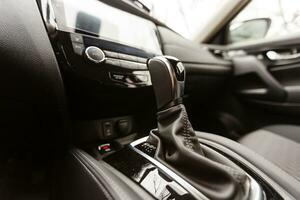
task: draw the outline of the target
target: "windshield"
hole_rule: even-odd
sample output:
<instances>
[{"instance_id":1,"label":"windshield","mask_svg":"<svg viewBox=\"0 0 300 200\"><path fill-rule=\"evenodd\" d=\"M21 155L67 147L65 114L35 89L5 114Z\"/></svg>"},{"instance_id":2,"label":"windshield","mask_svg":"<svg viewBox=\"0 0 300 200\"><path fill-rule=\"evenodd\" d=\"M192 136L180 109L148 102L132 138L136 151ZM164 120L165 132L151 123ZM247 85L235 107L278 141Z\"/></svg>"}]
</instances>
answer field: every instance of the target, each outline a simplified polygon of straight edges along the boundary
<instances>
[{"instance_id":1,"label":"windshield","mask_svg":"<svg viewBox=\"0 0 300 200\"><path fill-rule=\"evenodd\" d=\"M193 39L206 24L205 24L218 10L218 8L222 7L225 1L219 0L139 0L149 7L150 11L150 15L156 18L160 21L164 23L175 31L188 39Z\"/></svg>"}]
</instances>

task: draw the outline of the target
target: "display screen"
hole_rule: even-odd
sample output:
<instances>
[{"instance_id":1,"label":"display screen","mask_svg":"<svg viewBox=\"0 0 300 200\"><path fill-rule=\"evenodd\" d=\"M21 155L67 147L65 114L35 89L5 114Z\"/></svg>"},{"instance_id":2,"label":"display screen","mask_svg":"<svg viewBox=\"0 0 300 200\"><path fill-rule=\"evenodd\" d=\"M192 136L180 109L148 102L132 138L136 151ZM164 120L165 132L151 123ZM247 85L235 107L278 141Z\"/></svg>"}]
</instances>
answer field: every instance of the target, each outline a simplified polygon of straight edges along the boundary
<instances>
[{"instance_id":1,"label":"display screen","mask_svg":"<svg viewBox=\"0 0 300 200\"><path fill-rule=\"evenodd\" d=\"M156 54L162 54L156 33L156 27L153 22L118 9L96 0L52 0L52 3L57 21L58 28L62 30L67 30L82 31L87 33L91 33L98 36L102 39L108 40L135 47Z\"/></svg>"}]
</instances>

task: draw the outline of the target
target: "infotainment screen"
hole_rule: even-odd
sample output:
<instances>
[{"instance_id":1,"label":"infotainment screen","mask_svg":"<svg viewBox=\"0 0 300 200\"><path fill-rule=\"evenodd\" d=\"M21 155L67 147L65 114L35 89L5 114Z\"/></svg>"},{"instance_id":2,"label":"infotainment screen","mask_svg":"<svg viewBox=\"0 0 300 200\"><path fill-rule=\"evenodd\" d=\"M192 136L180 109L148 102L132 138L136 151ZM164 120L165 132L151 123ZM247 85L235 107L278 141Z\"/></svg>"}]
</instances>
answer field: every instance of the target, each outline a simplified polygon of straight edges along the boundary
<instances>
[{"instance_id":1,"label":"infotainment screen","mask_svg":"<svg viewBox=\"0 0 300 200\"><path fill-rule=\"evenodd\" d=\"M52 0L52 3L58 26L58 29L63 30L82 31L86 33L90 33L104 39L135 47L156 54L162 54L156 33L156 27L153 22L110 6L97 0Z\"/></svg>"}]
</instances>

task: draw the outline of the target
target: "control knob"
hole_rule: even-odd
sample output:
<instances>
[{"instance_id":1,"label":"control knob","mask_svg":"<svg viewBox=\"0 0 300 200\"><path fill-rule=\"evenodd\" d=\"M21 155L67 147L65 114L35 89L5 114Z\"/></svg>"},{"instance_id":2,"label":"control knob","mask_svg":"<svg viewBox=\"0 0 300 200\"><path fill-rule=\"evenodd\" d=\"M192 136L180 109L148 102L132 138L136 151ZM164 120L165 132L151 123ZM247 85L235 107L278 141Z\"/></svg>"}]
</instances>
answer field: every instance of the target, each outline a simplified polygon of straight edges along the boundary
<instances>
[{"instance_id":1,"label":"control knob","mask_svg":"<svg viewBox=\"0 0 300 200\"><path fill-rule=\"evenodd\" d=\"M95 46L90 46L85 49L85 53L84 54L86 59L91 62L98 64L104 61L105 59L105 55L103 51L99 48Z\"/></svg>"}]
</instances>

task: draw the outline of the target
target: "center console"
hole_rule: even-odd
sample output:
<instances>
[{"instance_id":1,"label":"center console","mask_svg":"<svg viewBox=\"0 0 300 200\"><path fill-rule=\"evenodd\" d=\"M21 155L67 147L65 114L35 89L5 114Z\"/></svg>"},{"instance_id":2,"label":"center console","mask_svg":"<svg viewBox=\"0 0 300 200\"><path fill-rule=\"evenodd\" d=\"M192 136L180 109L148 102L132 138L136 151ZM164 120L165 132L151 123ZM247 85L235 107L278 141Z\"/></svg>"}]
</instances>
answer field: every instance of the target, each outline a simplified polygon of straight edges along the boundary
<instances>
[{"instance_id":1,"label":"center console","mask_svg":"<svg viewBox=\"0 0 300 200\"><path fill-rule=\"evenodd\" d=\"M156 146L147 142L147 137L135 141L125 148L113 154L107 156L103 160L113 167L118 170L147 191L156 199L209 199L188 182L180 176L179 176L171 169L167 167L155 159L154 156L156 150ZM244 165L238 160L241 158L236 158L226 154L220 149L215 148L209 144L201 143L224 155L234 162L246 172L250 180L249 184L250 188L248 199L254 199L258 200L269 199L286 199L288 196L280 191L274 189L273 184L267 182L257 173L255 169Z\"/></svg>"},{"instance_id":2,"label":"center console","mask_svg":"<svg viewBox=\"0 0 300 200\"><path fill-rule=\"evenodd\" d=\"M150 59L147 63L151 76L153 87L155 92L158 112L157 113L158 129L152 130L149 136L137 140L113 154L104 157L103 160L135 182L157 199L250 199L248 200L282 199L287 198L286 194L282 190L274 188L274 183L268 181L259 176L251 166L242 164L243 160L231 152L231 155L212 144L213 142L204 140L202 135L206 135L206 133L195 132L190 123L184 106L181 100L183 92L185 77L185 72L184 67L178 59L167 56L160 56ZM162 88L162 82L165 82Z\"/></svg>"}]
</instances>

